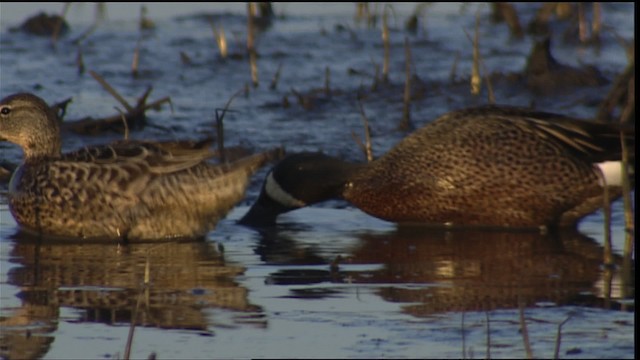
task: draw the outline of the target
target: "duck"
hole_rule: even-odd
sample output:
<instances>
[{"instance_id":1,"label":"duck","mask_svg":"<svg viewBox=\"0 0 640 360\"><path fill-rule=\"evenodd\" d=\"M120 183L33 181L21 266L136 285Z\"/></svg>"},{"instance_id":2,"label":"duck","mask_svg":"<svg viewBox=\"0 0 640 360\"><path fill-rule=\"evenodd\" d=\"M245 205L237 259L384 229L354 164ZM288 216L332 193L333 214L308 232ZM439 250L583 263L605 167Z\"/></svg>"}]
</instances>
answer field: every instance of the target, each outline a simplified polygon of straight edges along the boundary
<instances>
[{"instance_id":1,"label":"duck","mask_svg":"<svg viewBox=\"0 0 640 360\"><path fill-rule=\"evenodd\" d=\"M280 214L331 199L344 200L368 214L380 219L401 224L472 227L545 229L575 227L579 220L603 206L603 187L608 187L611 200L620 197L623 174L622 164L621 133L631 149L635 149L635 130L626 125L590 121L547 112L506 105L485 105L448 112L407 136L384 155L368 163L353 163L318 152L293 153L279 161L266 175L259 196L239 222L250 227L267 227L275 225Z\"/></svg>"},{"instance_id":2,"label":"duck","mask_svg":"<svg viewBox=\"0 0 640 360\"><path fill-rule=\"evenodd\" d=\"M8 196L9 209L21 229L39 236L54 239L79 239L83 241L105 241L129 242L167 240L202 237L242 199L253 174L265 164L282 156L282 148L273 149L247 156L233 162L216 164L208 161L215 153L208 148L210 141L192 141L188 140L159 142L139 140L121 140L102 145L88 146L71 152L61 153L61 136L57 115L42 98L30 93L16 93L0 100L0 140L13 143L21 147L24 160L14 171L9 183Z\"/></svg>"}]
</instances>

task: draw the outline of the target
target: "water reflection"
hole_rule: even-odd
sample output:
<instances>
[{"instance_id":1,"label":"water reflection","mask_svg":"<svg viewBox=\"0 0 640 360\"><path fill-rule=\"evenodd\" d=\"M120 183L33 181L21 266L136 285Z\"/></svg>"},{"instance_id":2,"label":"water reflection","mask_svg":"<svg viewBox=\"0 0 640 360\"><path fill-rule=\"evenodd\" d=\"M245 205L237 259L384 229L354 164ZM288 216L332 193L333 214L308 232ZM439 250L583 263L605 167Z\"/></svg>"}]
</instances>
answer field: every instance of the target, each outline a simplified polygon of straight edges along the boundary
<instances>
[{"instance_id":1,"label":"water reflection","mask_svg":"<svg viewBox=\"0 0 640 360\"><path fill-rule=\"evenodd\" d=\"M316 249L295 242L295 235L291 231L262 233L263 238L257 250L265 261L289 265L270 275L270 283L280 285L305 284L310 285L307 289L296 288L291 290L294 296L309 297L333 296L333 292L327 292L311 285L326 282L379 285L375 291L383 299L404 304L403 311L412 315L421 316L450 311L475 311L517 308L521 302L526 306L545 304L594 306L621 309L621 304L611 300L611 283L615 270L602 268L603 249L596 241L576 231L544 235L533 232L501 232L462 230L450 231L414 228L400 228L395 231L380 233L362 233L356 235L359 241L344 254L323 261L330 266L322 268L307 266L321 263ZM305 259L313 260L303 266Z\"/></svg>"},{"instance_id":2,"label":"water reflection","mask_svg":"<svg viewBox=\"0 0 640 360\"><path fill-rule=\"evenodd\" d=\"M223 254L216 249L212 243L204 242L145 244L122 246L111 244L41 243L25 238L25 234L17 234L9 259L19 265L8 271L8 283L19 288L20 307L12 309L4 308L4 312L12 314L0 320L3 329L0 341L0 358L36 358L46 354L53 339L52 335L60 320L87 323L102 323L112 325L131 324L133 312L140 296L140 306L137 311L136 325L169 329L186 329L199 331L206 335L217 322L206 309L221 308L241 313L237 317L261 326L260 307L248 303L247 290L234 281L236 276L244 273L245 269L238 265L226 263ZM60 319L61 307L72 308L75 312L72 319ZM148 286L144 286L145 275L149 278Z\"/></svg>"}]
</instances>

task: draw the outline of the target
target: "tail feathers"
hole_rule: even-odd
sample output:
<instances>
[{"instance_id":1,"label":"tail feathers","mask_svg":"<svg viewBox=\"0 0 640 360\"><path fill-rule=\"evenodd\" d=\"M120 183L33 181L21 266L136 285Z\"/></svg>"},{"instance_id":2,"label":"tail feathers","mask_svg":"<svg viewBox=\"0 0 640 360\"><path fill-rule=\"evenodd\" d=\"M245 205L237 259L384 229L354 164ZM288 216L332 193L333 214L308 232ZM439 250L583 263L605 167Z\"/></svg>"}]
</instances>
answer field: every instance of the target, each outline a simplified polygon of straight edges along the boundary
<instances>
[{"instance_id":1,"label":"tail feathers","mask_svg":"<svg viewBox=\"0 0 640 360\"><path fill-rule=\"evenodd\" d=\"M623 172L622 161L606 161L595 164L599 170L600 178L599 182L600 186L622 186L624 176ZM627 171L630 181L632 187L635 187L634 177L635 168L633 164L628 164Z\"/></svg>"}]
</instances>

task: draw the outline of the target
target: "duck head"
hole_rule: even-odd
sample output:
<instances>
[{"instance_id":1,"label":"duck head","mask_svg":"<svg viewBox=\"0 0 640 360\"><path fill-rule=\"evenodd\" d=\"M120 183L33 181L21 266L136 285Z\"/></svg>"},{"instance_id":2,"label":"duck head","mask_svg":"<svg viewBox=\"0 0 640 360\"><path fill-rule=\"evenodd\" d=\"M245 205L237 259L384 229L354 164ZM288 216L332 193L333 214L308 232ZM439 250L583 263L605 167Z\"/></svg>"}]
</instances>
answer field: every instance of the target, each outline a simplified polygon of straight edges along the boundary
<instances>
[{"instance_id":1,"label":"duck head","mask_svg":"<svg viewBox=\"0 0 640 360\"><path fill-rule=\"evenodd\" d=\"M264 180L259 197L239 223L247 226L260 227L275 225L277 215L327 200L342 198L343 189L351 176L361 165L346 162L334 157L319 153L306 152L289 155L273 167Z\"/></svg>"},{"instance_id":2,"label":"duck head","mask_svg":"<svg viewBox=\"0 0 640 360\"><path fill-rule=\"evenodd\" d=\"M22 147L26 162L36 159L60 156L61 148L60 131L57 116L44 100L30 93L18 93L4 98L0 102L0 140L14 143Z\"/></svg>"}]
</instances>

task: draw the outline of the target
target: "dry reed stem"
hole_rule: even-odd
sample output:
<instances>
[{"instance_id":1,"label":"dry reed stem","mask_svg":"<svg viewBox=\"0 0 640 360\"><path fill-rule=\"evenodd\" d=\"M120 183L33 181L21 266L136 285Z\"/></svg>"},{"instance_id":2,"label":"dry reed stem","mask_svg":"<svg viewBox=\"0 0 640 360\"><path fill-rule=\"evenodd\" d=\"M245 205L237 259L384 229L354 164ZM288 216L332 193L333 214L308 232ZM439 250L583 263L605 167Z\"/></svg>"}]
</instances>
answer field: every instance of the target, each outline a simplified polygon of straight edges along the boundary
<instances>
[{"instance_id":1,"label":"dry reed stem","mask_svg":"<svg viewBox=\"0 0 640 360\"><path fill-rule=\"evenodd\" d=\"M365 134L365 141L364 145L359 141L359 137L357 140L359 142L368 162L370 162L373 160L371 138L370 127L368 119L365 113L363 105L361 99L358 99L359 109L363 123ZM353 137L356 135L352 133Z\"/></svg>"},{"instance_id":2,"label":"dry reed stem","mask_svg":"<svg viewBox=\"0 0 640 360\"><path fill-rule=\"evenodd\" d=\"M220 55L223 59L227 57L228 53L228 47L225 33L222 24L217 28L212 20L210 23L214 36Z\"/></svg>"},{"instance_id":3,"label":"dry reed stem","mask_svg":"<svg viewBox=\"0 0 640 360\"><path fill-rule=\"evenodd\" d=\"M324 89L324 93L327 97L328 96L331 94L330 81L330 69L327 65L327 67L325 67L325 76Z\"/></svg>"},{"instance_id":4,"label":"dry reed stem","mask_svg":"<svg viewBox=\"0 0 640 360\"><path fill-rule=\"evenodd\" d=\"M145 111L152 108L156 108L163 104L168 102L170 106L170 108L172 112L174 111L170 97L164 97L160 99L148 104L143 105L145 106L140 107L140 111Z\"/></svg>"},{"instance_id":5,"label":"dry reed stem","mask_svg":"<svg viewBox=\"0 0 640 360\"><path fill-rule=\"evenodd\" d=\"M382 39L384 52L383 57L383 62L382 79L385 84L388 83L389 70L390 54L390 37L388 25L388 15L387 6L385 6L385 10L383 11L382 24Z\"/></svg>"},{"instance_id":6,"label":"dry reed stem","mask_svg":"<svg viewBox=\"0 0 640 360\"><path fill-rule=\"evenodd\" d=\"M602 27L602 10L601 3L599 2L593 2L593 7L592 32L592 39L597 40L599 39Z\"/></svg>"},{"instance_id":7,"label":"dry reed stem","mask_svg":"<svg viewBox=\"0 0 640 360\"><path fill-rule=\"evenodd\" d=\"M282 67L282 62L280 62L278 66L278 68L273 78L269 87L271 90L275 90L279 81Z\"/></svg>"},{"instance_id":8,"label":"dry reed stem","mask_svg":"<svg viewBox=\"0 0 640 360\"><path fill-rule=\"evenodd\" d=\"M629 149L624 139L624 135L621 131L622 165L623 183L622 183L625 224L625 239L623 252L622 279L623 284L622 289L624 297L630 295L628 292L631 288L633 273L633 263L632 258L634 253L635 241L635 231L634 218L631 197L631 187L629 181L628 167L629 161ZM626 123L631 121L631 117L635 112L635 78L631 77L628 82L627 103L621 114L621 122Z\"/></svg>"},{"instance_id":9,"label":"dry reed stem","mask_svg":"<svg viewBox=\"0 0 640 360\"><path fill-rule=\"evenodd\" d=\"M479 51L479 13L476 13L476 20L474 36L472 43L473 49L473 60L471 82L471 93L474 95L478 95L481 90L481 83L479 59L480 56Z\"/></svg>"},{"instance_id":10,"label":"dry reed stem","mask_svg":"<svg viewBox=\"0 0 640 360\"><path fill-rule=\"evenodd\" d=\"M136 45L134 49L134 53L131 68L131 73L133 78L137 78L138 74L139 61L140 53L140 48L141 38L139 38L136 43Z\"/></svg>"},{"instance_id":11,"label":"dry reed stem","mask_svg":"<svg viewBox=\"0 0 640 360\"><path fill-rule=\"evenodd\" d=\"M604 184L603 189L603 205L604 227L604 240L603 263L607 266L613 265L612 255L611 234L611 212L610 197L609 188L604 175L602 171L598 168L596 172L600 182Z\"/></svg>"},{"instance_id":12,"label":"dry reed stem","mask_svg":"<svg viewBox=\"0 0 640 360\"><path fill-rule=\"evenodd\" d=\"M147 254L145 265L144 282L143 286L138 294L136 305L132 312L132 317L127 339L127 342L125 347L124 358L126 360L130 359L132 345L134 333L137 321L137 316L143 294L147 294L147 299L149 295L148 288L149 290L150 266L149 256Z\"/></svg>"},{"instance_id":13,"label":"dry reed stem","mask_svg":"<svg viewBox=\"0 0 640 360\"><path fill-rule=\"evenodd\" d=\"M584 43L588 40L587 37L587 28L585 12L583 3L579 2L577 5L578 17L578 22L579 38L580 42Z\"/></svg>"},{"instance_id":14,"label":"dry reed stem","mask_svg":"<svg viewBox=\"0 0 640 360\"><path fill-rule=\"evenodd\" d=\"M564 324L568 322L571 318L573 316L569 315L566 319L561 322L558 326L556 338L556 342L555 346L554 355L553 359L558 359L561 341L562 334L561 331Z\"/></svg>"},{"instance_id":15,"label":"dry reed stem","mask_svg":"<svg viewBox=\"0 0 640 360\"><path fill-rule=\"evenodd\" d=\"M258 87L258 78L257 59L255 47L255 26L254 22L256 11L256 4L252 2L247 3L248 21L247 49L249 54L250 66L251 77L254 87Z\"/></svg>"},{"instance_id":16,"label":"dry reed stem","mask_svg":"<svg viewBox=\"0 0 640 360\"><path fill-rule=\"evenodd\" d=\"M135 308L133 309L131 322L129 330L123 358L125 360L129 360L131 352L133 337L135 330L137 319L137 314L142 298L143 292L140 292L138 295Z\"/></svg>"},{"instance_id":17,"label":"dry reed stem","mask_svg":"<svg viewBox=\"0 0 640 360\"><path fill-rule=\"evenodd\" d=\"M380 66L371 59L372 63L374 67L374 74L372 83L371 88L371 92L373 92L377 91L379 82L378 80L380 76Z\"/></svg>"},{"instance_id":18,"label":"dry reed stem","mask_svg":"<svg viewBox=\"0 0 640 360\"><path fill-rule=\"evenodd\" d=\"M78 45L78 49L76 59L76 63L78 70L78 74L81 75L84 73L85 69L84 61L83 58L82 47Z\"/></svg>"},{"instance_id":19,"label":"dry reed stem","mask_svg":"<svg viewBox=\"0 0 640 360\"><path fill-rule=\"evenodd\" d=\"M495 103L495 97L490 79L490 76L485 66L481 56L479 52L478 45L478 22L476 22L476 28L475 32L474 39L472 39L470 34L464 28L463 30L468 39L473 45L473 61L471 83L471 91L474 96L480 93L481 85L482 81L479 75L479 66L482 66L483 73L485 81L487 84L488 97L488 101L491 105ZM478 93L473 93L475 89Z\"/></svg>"},{"instance_id":20,"label":"dry reed stem","mask_svg":"<svg viewBox=\"0 0 640 360\"><path fill-rule=\"evenodd\" d=\"M139 108L145 104L149 96L153 89L151 86L148 86L144 93L143 94L137 101L136 108Z\"/></svg>"},{"instance_id":21,"label":"dry reed stem","mask_svg":"<svg viewBox=\"0 0 640 360\"><path fill-rule=\"evenodd\" d=\"M117 107L115 107L116 111L120 114L122 122L123 122L124 130L124 140L128 140L129 134L129 130L128 123L126 118L126 114Z\"/></svg>"},{"instance_id":22,"label":"dry reed stem","mask_svg":"<svg viewBox=\"0 0 640 360\"><path fill-rule=\"evenodd\" d=\"M460 56L460 52L458 51L457 50L450 72L449 79L451 83L454 83L456 76L457 71L457 67L459 60Z\"/></svg>"},{"instance_id":23,"label":"dry reed stem","mask_svg":"<svg viewBox=\"0 0 640 360\"><path fill-rule=\"evenodd\" d=\"M57 42L61 28L69 8L70 8L71 3L69 2L65 2L67 3L64 3L63 9L60 16L57 20L52 36L51 40L53 49L55 50L57 46Z\"/></svg>"},{"instance_id":24,"label":"dry reed stem","mask_svg":"<svg viewBox=\"0 0 640 360\"><path fill-rule=\"evenodd\" d=\"M135 109L108 83L105 79L95 72L89 69L89 74L108 92L129 112L133 111Z\"/></svg>"},{"instance_id":25,"label":"dry reed stem","mask_svg":"<svg viewBox=\"0 0 640 360\"><path fill-rule=\"evenodd\" d=\"M187 65L187 66L192 64L192 61L190 57L183 51L181 51L180 54L180 58L183 65Z\"/></svg>"},{"instance_id":26,"label":"dry reed stem","mask_svg":"<svg viewBox=\"0 0 640 360\"><path fill-rule=\"evenodd\" d=\"M530 343L527 326L524 313L524 302L521 296L518 296L519 319L523 341L528 360L529 359L533 359L533 355Z\"/></svg>"},{"instance_id":27,"label":"dry reed stem","mask_svg":"<svg viewBox=\"0 0 640 360\"><path fill-rule=\"evenodd\" d=\"M404 93L403 106L403 110L402 119L399 128L405 130L410 129L411 127L410 111L411 91L411 49L409 43L408 37L405 37L404 46L405 44L405 72L406 70Z\"/></svg>"},{"instance_id":28,"label":"dry reed stem","mask_svg":"<svg viewBox=\"0 0 640 360\"><path fill-rule=\"evenodd\" d=\"M226 157L224 143L224 130L223 121L224 117L230 106L233 100L240 94L244 91L244 89L240 89L233 94L228 100L223 109L217 109L215 113L216 121L216 131L217 137L218 151L220 155L220 163L226 163ZM218 111L220 110L220 114Z\"/></svg>"},{"instance_id":29,"label":"dry reed stem","mask_svg":"<svg viewBox=\"0 0 640 360\"><path fill-rule=\"evenodd\" d=\"M483 72L487 86L488 96L488 100L489 104L495 104L496 100L495 99L495 95L493 91L493 88L491 83L489 74L487 71L483 61L480 58L480 62L482 66Z\"/></svg>"}]
</instances>

